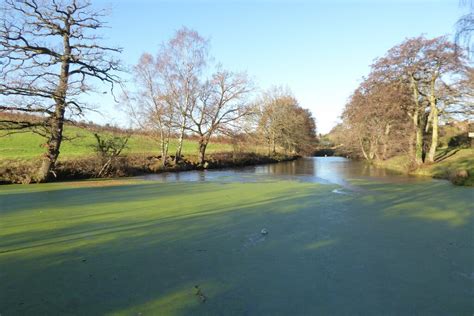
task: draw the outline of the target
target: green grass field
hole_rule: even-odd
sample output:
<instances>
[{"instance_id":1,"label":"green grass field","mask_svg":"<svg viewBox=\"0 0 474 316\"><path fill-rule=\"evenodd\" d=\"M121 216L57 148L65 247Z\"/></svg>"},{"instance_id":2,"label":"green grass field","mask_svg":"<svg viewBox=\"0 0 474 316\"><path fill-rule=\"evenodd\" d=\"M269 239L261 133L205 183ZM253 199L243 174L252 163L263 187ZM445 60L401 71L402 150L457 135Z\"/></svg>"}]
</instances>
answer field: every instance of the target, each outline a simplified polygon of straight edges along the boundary
<instances>
[{"instance_id":1,"label":"green grass field","mask_svg":"<svg viewBox=\"0 0 474 316\"><path fill-rule=\"evenodd\" d=\"M412 315L470 315L474 309L472 290L474 258L473 240L474 222L471 189L453 186L444 181L392 184L358 180L352 183L361 189L355 194L336 194L332 192L338 186L290 181L275 181L260 183L223 182L163 183L130 180L69 182L23 186L17 184L0 188L0 314L5 315ZM269 235L260 235L261 228L267 228Z\"/></svg>"},{"instance_id":2,"label":"green grass field","mask_svg":"<svg viewBox=\"0 0 474 316\"><path fill-rule=\"evenodd\" d=\"M467 149L451 148L441 149L438 153L438 163L430 165L424 168L429 175L440 178L444 178L449 175L450 172L455 172L461 170L467 170L470 176L467 185L474 186L474 148ZM419 174L423 174L424 169Z\"/></svg>"},{"instance_id":3,"label":"green grass field","mask_svg":"<svg viewBox=\"0 0 474 316\"><path fill-rule=\"evenodd\" d=\"M411 174L425 176L448 179L453 174L461 170L465 170L469 172L469 177L465 183L465 185L474 186L474 148L449 148L445 147L438 150L436 163L432 164L427 164L411 172ZM409 164L409 158L406 156L396 156L385 161L376 162L378 166L398 171L404 173L407 171Z\"/></svg>"},{"instance_id":4,"label":"green grass field","mask_svg":"<svg viewBox=\"0 0 474 316\"><path fill-rule=\"evenodd\" d=\"M41 145L46 141L41 136L28 132L0 137L0 159L33 159L41 156L45 149ZM71 126L66 126L65 131L65 135L73 140L63 142L61 149L60 159L76 158L83 156L93 155L94 151L93 147L96 142L95 138L91 132L85 129ZM159 154L159 146L158 142L150 137L141 135L133 135L129 140L127 147L123 153L142 153ZM232 150L232 146L228 144L210 143L207 153L228 151ZM188 140L184 142L183 151L185 155L197 155L197 142ZM177 141L173 141L170 147L170 154L173 154L176 149Z\"/></svg>"}]
</instances>

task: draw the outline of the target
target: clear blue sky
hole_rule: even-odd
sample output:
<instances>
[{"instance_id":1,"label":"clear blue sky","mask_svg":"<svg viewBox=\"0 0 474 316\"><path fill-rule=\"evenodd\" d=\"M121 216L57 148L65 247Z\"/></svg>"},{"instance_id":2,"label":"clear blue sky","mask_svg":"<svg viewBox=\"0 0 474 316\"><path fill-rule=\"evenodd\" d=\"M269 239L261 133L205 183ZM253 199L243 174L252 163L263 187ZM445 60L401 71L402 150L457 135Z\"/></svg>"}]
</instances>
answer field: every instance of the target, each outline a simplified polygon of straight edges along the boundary
<instances>
[{"instance_id":1,"label":"clear blue sky","mask_svg":"<svg viewBox=\"0 0 474 316\"><path fill-rule=\"evenodd\" d=\"M105 0L97 0L93 3L99 7L109 6L113 11L108 19L110 28L104 32L109 42L125 48L121 58L126 65L135 64L143 52L155 53L160 43L170 38L176 30L183 26L197 30L203 37L211 38L211 54L226 67L235 70L247 71L261 89L275 85L286 85L292 90L302 106L311 109L317 120L318 132L326 133L335 125L346 101L359 82L361 77L367 74L372 61L406 38L425 34L430 37L453 33L456 19L467 10L459 6L459 0L363 0L285 1L281 0L239 1L190 1L115 0L112 4ZM90 115L95 121L126 124L126 120L109 99L100 97L102 116Z\"/></svg>"}]
</instances>

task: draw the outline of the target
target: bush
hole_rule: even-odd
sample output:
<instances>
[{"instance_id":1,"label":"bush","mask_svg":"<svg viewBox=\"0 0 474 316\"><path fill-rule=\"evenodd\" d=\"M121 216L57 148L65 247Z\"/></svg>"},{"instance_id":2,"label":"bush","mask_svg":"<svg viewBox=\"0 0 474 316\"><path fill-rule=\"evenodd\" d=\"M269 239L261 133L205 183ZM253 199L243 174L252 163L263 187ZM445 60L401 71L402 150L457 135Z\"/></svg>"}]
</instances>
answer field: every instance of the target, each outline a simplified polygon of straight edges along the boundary
<instances>
[{"instance_id":1,"label":"bush","mask_svg":"<svg viewBox=\"0 0 474 316\"><path fill-rule=\"evenodd\" d=\"M1 161L0 170L0 183L13 183L28 184L36 181L36 175L41 163L40 161L23 161L19 160L17 161L9 160Z\"/></svg>"},{"instance_id":2,"label":"bush","mask_svg":"<svg viewBox=\"0 0 474 316\"><path fill-rule=\"evenodd\" d=\"M116 173L119 170L121 170L125 168L120 164L124 162L124 159L120 159L120 155L123 149L126 148L126 145L130 137L130 133L124 136L116 135L102 135L98 133L93 134L96 139L96 143L94 146L94 150L99 158L101 163L101 166L97 173L97 177L105 176Z\"/></svg>"}]
</instances>

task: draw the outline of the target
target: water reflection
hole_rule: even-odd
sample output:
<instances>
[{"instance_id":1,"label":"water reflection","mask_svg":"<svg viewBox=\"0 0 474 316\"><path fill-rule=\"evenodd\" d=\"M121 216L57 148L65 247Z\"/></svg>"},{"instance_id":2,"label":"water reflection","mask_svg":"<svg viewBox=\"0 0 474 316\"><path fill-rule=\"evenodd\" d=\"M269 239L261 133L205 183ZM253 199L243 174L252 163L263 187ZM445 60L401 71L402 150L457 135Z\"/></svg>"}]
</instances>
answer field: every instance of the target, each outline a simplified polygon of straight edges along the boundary
<instances>
[{"instance_id":1,"label":"water reflection","mask_svg":"<svg viewBox=\"0 0 474 316\"><path fill-rule=\"evenodd\" d=\"M144 178L150 180L156 180L165 182L194 181L248 182L253 182L283 179L323 183L331 183L346 186L351 186L348 182L349 179L372 178L392 182L405 182L422 181L422 179L413 177L402 176L392 171L386 169L378 168L363 162L354 161L340 157L312 157L308 158L303 158L293 161L281 163L230 169L177 172L146 175Z\"/></svg>"}]
</instances>

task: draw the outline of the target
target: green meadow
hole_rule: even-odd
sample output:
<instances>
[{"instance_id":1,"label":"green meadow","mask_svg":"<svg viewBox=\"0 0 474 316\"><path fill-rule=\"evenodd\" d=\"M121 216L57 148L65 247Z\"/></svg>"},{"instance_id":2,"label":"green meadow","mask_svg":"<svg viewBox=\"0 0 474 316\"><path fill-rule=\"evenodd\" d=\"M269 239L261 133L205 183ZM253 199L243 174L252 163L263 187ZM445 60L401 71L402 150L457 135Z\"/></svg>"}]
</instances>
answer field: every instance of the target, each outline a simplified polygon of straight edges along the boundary
<instances>
[{"instance_id":1,"label":"green meadow","mask_svg":"<svg viewBox=\"0 0 474 316\"><path fill-rule=\"evenodd\" d=\"M45 139L38 135L30 132L18 133L0 137L0 159L20 159L27 160L40 157L45 151L41 144L45 144ZM77 158L87 156L94 155L94 147L96 140L92 132L86 129L72 126L65 126L65 136L71 140L62 141L60 159ZM151 137L134 133L130 138L123 152L125 154L159 154L159 143ZM198 146L197 141L185 140L183 147L183 151L185 155L196 155L198 151ZM208 153L217 152L228 151L232 150L232 145L211 142L208 148ZM177 140L173 140L170 145L170 154L176 150ZM102 133L107 134L107 132Z\"/></svg>"},{"instance_id":2,"label":"green meadow","mask_svg":"<svg viewBox=\"0 0 474 316\"><path fill-rule=\"evenodd\" d=\"M458 172L462 170L467 171L468 176L462 185L470 186L474 186L474 148L452 148L446 147L438 150L437 155L437 162L432 164L428 163L410 172L411 174L415 175L428 176L436 178L449 179ZM405 155L400 156L396 156L384 161L375 162L377 163L375 164L381 167L395 170L403 173L407 172L410 159Z\"/></svg>"},{"instance_id":3,"label":"green meadow","mask_svg":"<svg viewBox=\"0 0 474 316\"><path fill-rule=\"evenodd\" d=\"M362 180L350 181L358 189L348 194L337 194L332 191L339 186L281 180L247 183L230 181L166 183L126 180L80 181L23 186L19 185L3 186L0 190L0 314L5 315L366 315L470 315L474 310L473 290L474 274L474 225L472 188L451 186L447 181L428 181L405 183L391 183ZM263 227L269 234L260 234Z\"/></svg>"}]
</instances>

